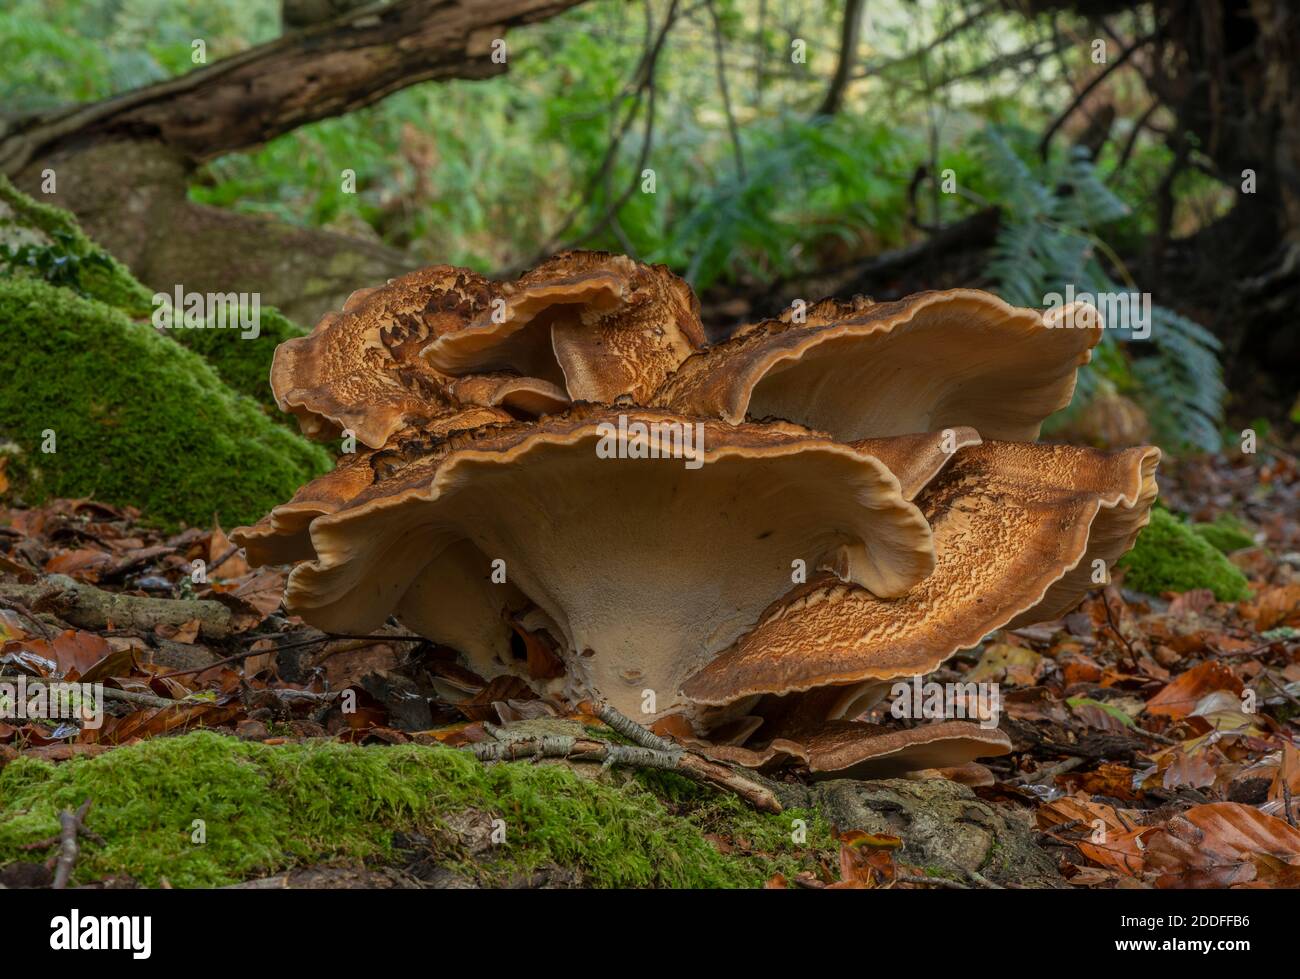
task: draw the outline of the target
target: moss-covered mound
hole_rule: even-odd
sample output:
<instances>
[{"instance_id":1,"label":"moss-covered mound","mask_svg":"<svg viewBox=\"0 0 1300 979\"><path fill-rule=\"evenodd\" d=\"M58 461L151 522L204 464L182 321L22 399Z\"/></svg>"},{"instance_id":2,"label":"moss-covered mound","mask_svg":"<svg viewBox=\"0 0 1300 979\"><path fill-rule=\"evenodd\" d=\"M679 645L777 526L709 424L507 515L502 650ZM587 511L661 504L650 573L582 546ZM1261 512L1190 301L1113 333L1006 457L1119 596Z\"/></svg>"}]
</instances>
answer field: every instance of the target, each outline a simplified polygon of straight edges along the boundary
<instances>
[{"instance_id":1,"label":"moss-covered mound","mask_svg":"<svg viewBox=\"0 0 1300 979\"><path fill-rule=\"evenodd\" d=\"M1198 523L1191 525L1191 529L1222 553L1229 554L1255 545L1254 538L1244 523L1224 513L1211 523Z\"/></svg>"},{"instance_id":2,"label":"moss-covered mound","mask_svg":"<svg viewBox=\"0 0 1300 979\"><path fill-rule=\"evenodd\" d=\"M1220 601L1239 601L1249 596L1246 577L1208 541L1166 510L1155 507L1151 513L1150 523L1140 534L1133 549L1117 563L1124 573L1123 584L1130 589L1153 595L1209 588Z\"/></svg>"},{"instance_id":3,"label":"moss-covered mound","mask_svg":"<svg viewBox=\"0 0 1300 979\"><path fill-rule=\"evenodd\" d=\"M122 310L133 316L147 316L151 308L151 291L132 276L129 270L86 236L72 215L58 208L39 203L21 193L4 176L0 174L0 275L26 273Z\"/></svg>"},{"instance_id":4,"label":"moss-covered mound","mask_svg":"<svg viewBox=\"0 0 1300 979\"><path fill-rule=\"evenodd\" d=\"M149 319L154 312L153 291L139 282L126 267L86 236L71 213L38 202L20 192L0 174L0 275L38 278L119 309L133 319ZM270 416L297 431L292 419L277 409L269 385L269 371L275 348L283 341L307 332L271 306L260 308L257 337L245 336L239 329L172 329L165 335L202 355L227 385L263 404Z\"/></svg>"},{"instance_id":5,"label":"moss-covered mound","mask_svg":"<svg viewBox=\"0 0 1300 979\"><path fill-rule=\"evenodd\" d=\"M147 885L218 886L281 869L342 857L383 859L392 855L392 833L418 831L439 842L444 866L491 884L548 864L576 870L589 886L756 887L777 871L789 875L809 866L812 850L829 851L833 844L824 821L808 811L789 810L777 816L756 814L735 801L663 773L643 781L614 773L592 780L563 766L505 763L485 767L464 751L415 745L360 747L324 742L270 746L205 731L180 737L162 738L57 765L20 758L0 771L0 864L33 857L20 846L58 833L57 812L95 800L88 824L107 844L85 843L74 883L124 873ZM471 810L503 821L504 842L470 857L447 821ZM704 836L722 831L754 853L725 855ZM806 821L808 842L794 843L791 828L797 818Z\"/></svg>"},{"instance_id":6,"label":"moss-covered mound","mask_svg":"<svg viewBox=\"0 0 1300 979\"><path fill-rule=\"evenodd\" d=\"M238 330L214 328L196 329L171 329L167 335L204 357L224 382L236 391L252 398L264 406L272 418L297 430L297 423L292 415L282 412L276 407L269 381L270 366L277 346L288 339L303 335L307 332L272 307L262 307L259 316L259 331L256 337L246 337Z\"/></svg>"},{"instance_id":7,"label":"moss-covered mound","mask_svg":"<svg viewBox=\"0 0 1300 979\"><path fill-rule=\"evenodd\" d=\"M254 402L231 391L201 357L109 305L32 277L0 277L0 359L8 379L0 387L0 440L12 443L6 477L29 504L50 496L93 496L106 502L139 506L149 517L168 522L208 523L215 512L225 524L252 521L330 465L327 453L269 419Z\"/></svg>"}]
</instances>

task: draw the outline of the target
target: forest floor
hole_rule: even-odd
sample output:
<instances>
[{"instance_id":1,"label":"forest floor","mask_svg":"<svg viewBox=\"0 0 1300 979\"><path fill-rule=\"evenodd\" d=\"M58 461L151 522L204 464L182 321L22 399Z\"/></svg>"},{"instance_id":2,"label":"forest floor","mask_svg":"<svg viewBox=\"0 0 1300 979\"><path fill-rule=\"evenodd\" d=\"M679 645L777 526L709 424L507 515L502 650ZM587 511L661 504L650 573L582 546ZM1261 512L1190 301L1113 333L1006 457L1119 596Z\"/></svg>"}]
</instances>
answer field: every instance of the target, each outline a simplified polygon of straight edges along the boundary
<instances>
[{"instance_id":1,"label":"forest floor","mask_svg":"<svg viewBox=\"0 0 1300 979\"><path fill-rule=\"evenodd\" d=\"M479 763L471 746L550 734L627 744L582 705L565 714L511 677L485 682L458 665L452 652L386 629L371 637L329 638L279 608L288 568L249 569L220 528L159 532L130 510L68 499L0 513L0 700L19 677L104 683L99 726L39 719L0 713L0 886L516 886L1093 887L1300 886L1300 472L1286 455L1262 469L1254 460L1205 457L1162 468L1162 500L1205 524L1228 514L1252 533L1229 557L1251 582L1249 599L1221 603L1206 589L1152 596L1109 585L1060 621L1002 633L949 661L934 679L997 682L1001 689L1001 725L1015 748L962 785L925 772L904 780L811 782L797 769L752 779L760 794L780 801L760 813L746 797L660 770L614 769L564 759ZM70 836L78 857L59 859Z\"/></svg>"}]
</instances>

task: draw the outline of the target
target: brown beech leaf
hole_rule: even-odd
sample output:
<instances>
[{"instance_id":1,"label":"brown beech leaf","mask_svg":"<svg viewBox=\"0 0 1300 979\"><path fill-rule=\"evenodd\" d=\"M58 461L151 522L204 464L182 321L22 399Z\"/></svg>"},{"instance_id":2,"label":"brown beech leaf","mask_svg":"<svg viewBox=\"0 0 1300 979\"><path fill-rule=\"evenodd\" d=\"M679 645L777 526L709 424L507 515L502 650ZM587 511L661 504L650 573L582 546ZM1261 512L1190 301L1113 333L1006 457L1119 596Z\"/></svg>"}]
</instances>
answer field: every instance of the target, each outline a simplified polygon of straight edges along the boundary
<instances>
[{"instance_id":1,"label":"brown beech leaf","mask_svg":"<svg viewBox=\"0 0 1300 979\"><path fill-rule=\"evenodd\" d=\"M1268 799L1273 800L1284 800L1288 794L1294 799L1300 799L1300 750L1290 743L1283 745L1279 767L1268 791Z\"/></svg>"},{"instance_id":2,"label":"brown beech leaf","mask_svg":"<svg viewBox=\"0 0 1300 979\"><path fill-rule=\"evenodd\" d=\"M1031 649L1004 643L994 643L985 648L978 664L965 676L965 680L972 682L1001 682L1024 687L1033 686L1043 658Z\"/></svg>"},{"instance_id":3,"label":"brown beech leaf","mask_svg":"<svg viewBox=\"0 0 1300 979\"><path fill-rule=\"evenodd\" d=\"M1216 769L1205 752L1188 753L1179 748L1173 750L1168 766L1165 768L1162 780L1163 787L1170 790L1182 787L1201 788L1213 785L1217 775Z\"/></svg>"},{"instance_id":4,"label":"brown beech leaf","mask_svg":"<svg viewBox=\"0 0 1300 979\"><path fill-rule=\"evenodd\" d=\"M1045 805L1039 809L1037 816L1039 826L1046 829L1076 821L1082 825L1075 826L1072 833L1062 838L1071 841L1085 858L1102 867L1135 877L1141 874L1143 867L1143 856L1140 839L1147 828L1136 825L1135 820L1123 818L1114 807L1076 796L1059 799Z\"/></svg>"},{"instance_id":5,"label":"brown beech leaf","mask_svg":"<svg viewBox=\"0 0 1300 979\"><path fill-rule=\"evenodd\" d=\"M1121 800L1136 800L1138 796L1133 787L1134 783L1135 770L1124 764L1108 762L1103 762L1095 771L1083 773L1077 772L1070 772L1057 777L1058 784L1068 787L1071 791L1080 792L1090 796L1100 795Z\"/></svg>"},{"instance_id":6,"label":"brown beech leaf","mask_svg":"<svg viewBox=\"0 0 1300 979\"><path fill-rule=\"evenodd\" d=\"M1144 839L1147 867L1161 874L1156 883L1163 888L1257 886L1300 886L1300 831L1282 820L1240 803L1220 802L1193 807L1151 831Z\"/></svg>"},{"instance_id":7,"label":"brown beech leaf","mask_svg":"<svg viewBox=\"0 0 1300 979\"><path fill-rule=\"evenodd\" d=\"M1243 684L1224 663L1210 660L1186 671L1168 684L1146 703L1145 713L1166 716L1177 719L1189 716L1206 695L1217 690L1228 690L1238 694L1243 690Z\"/></svg>"},{"instance_id":8,"label":"brown beech leaf","mask_svg":"<svg viewBox=\"0 0 1300 979\"><path fill-rule=\"evenodd\" d=\"M1266 587L1260 590L1253 601L1242 604L1241 610L1244 617L1253 621L1255 628L1261 632L1282 626L1300 627L1300 582L1285 585Z\"/></svg>"},{"instance_id":9,"label":"brown beech leaf","mask_svg":"<svg viewBox=\"0 0 1300 979\"><path fill-rule=\"evenodd\" d=\"M86 548L64 551L51 558L45 563L44 570L49 574L64 574L79 580L92 581L98 579L98 571L103 570L113 562L112 556L104 551Z\"/></svg>"},{"instance_id":10,"label":"brown beech leaf","mask_svg":"<svg viewBox=\"0 0 1300 979\"><path fill-rule=\"evenodd\" d=\"M900 837L886 834L870 834L856 829L839 834L840 848L839 858L840 868L840 882L829 886L836 888L870 887L893 880L895 874L893 853L904 845Z\"/></svg>"},{"instance_id":11,"label":"brown beech leaf","mask_svg":"<svg viewBox=\"0 0 1300 979\"><path fill-rule=\"evenodd\" d=\"M238 578L248 574L250 569L242 555L237 552L229 556L218 568L212 566L232 549L233 545L217 523L214 527L209 542L207 563L214 573L209 577L217 577L225 579Z\"/></svg>"},{"instance_id":12,"label":"brown beech leaf","mask_svg":"<svg viewBox=\"0 0 1300 979\"><path fill-rule=\"evenodd\" d=\"M98 635L85 631L69 629L62 632L50 640L30 640L23 643L29 651L54 661L59 671L65 675L74 669L79 676L83 676L98 662L114 652L108 642Z\"/></svg>"}]
</instances>

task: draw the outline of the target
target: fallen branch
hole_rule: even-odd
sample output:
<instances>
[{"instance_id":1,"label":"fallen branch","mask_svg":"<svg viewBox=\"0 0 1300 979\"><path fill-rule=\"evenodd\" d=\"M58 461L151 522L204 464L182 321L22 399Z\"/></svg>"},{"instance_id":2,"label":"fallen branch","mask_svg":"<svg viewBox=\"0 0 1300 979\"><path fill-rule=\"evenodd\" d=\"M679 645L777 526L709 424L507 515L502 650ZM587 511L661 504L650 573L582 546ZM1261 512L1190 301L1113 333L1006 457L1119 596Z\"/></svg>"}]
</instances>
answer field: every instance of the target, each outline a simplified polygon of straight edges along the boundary
<instances>
[{"instance_id":1,"label":"fallen branch","mask_svg":"<svg viewBox=\"0 0 1300 979\"><path fill-rule=\"evenodd\" d=\"M63 575L52 575L36 585L0 585L0 598L23 602L34 612L48 611L69 623L82 629L99 630L112 626L129 628L141 632L151 632L158 626L180 626L197 619L200 635L214 639L226 638L232 631L232 612L219 602L201 599L183 600L143 597L106 592Z\"/></svg>"},{"instance_id":2,"label":"fallen branch","mask_svg":"<svg viewBox=\"0 0 1300 979\"><path fill-rule=\"evenodd\" d=\"M608 704L602 703L595 706L595 715L612 729L643 747L665 752L678 751L678 746L654 733L626 716Z\"/></svg>"},{"instance_id":3,"label":"fallen branch","mask_svg":"<svg viewBox=\"0 0 1300 979\"><path fill-rule=\"evenodd\" d=\"M310 122L355 111L418 82L456 78L487 78L507 71L505 60L494 58L493 40L504 36L506 29L550 18L575 5L579 0L465 0L453 4L431 0L399 0L390 4L375 3L315 27L293 32L170 79L87 105L79 105L11 122L7 133L0 124L0 172L15 174L32 161L71 147L124 138L150 137L195 163L262 143Z\"/></svg>"},{"instance_id":4,"label":"fallen branch","mask_svg":"<svg viewBox=\"0 0 1300 979\"><path fill-rule=\"evenodd\" d=\"M559 735L508 741L481 742L466 746L481 762L511 761L525 759L561 758L576 761L600 762L603 769L617 765L675 771L691 779L735 794L760 810L775 813L783 811L780 803L770 790L725 766L708 761L677 747L665 750L636 745L619 745L597 740Z\"/></svg>"}]
</instances>

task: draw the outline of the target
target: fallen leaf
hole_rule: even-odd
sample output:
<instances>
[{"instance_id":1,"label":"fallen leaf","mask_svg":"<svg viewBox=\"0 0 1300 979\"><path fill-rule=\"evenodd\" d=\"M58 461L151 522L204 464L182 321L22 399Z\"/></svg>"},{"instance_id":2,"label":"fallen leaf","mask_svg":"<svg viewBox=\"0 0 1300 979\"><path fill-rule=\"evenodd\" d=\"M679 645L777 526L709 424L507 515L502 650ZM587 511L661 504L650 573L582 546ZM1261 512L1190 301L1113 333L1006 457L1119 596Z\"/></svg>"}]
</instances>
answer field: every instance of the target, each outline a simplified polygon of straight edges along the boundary
<instances>
[{"instance_id":1,"label":"fallen leaf","mask_svg":"<svg viewBox=\"0 0 1300 979\"><path fill-rule=\"evenodd\" d=\"M101 637L91 632L69 629L62 632L50 640L27 640L23 644L29 651L54 661L59 672L66 675L74 669L80 677L87 672L98 662L113 652L112 647Z\"/></svg>"},{"instance_id":2,"label":"fallen leaf","mask_svg":"<svg viewBox=\"0 0 1300 979\"><path fill-rule=\"evenodd\" d=\"M1206 695L1217 690L1228 690L1239 695L1244 685L1225 664L1211 659L1183 673L1167 685L1148 701L1145 708L1145 713L1178 719L1190 715Z\"/></svg>"},{"instance_id":3,"label":"fallen leaf","mask_svg":"<svg viewBox=\"0 0 1300 979\"><path fill-rule=\"evenodd\" d=\"M1251 806L1229 802L1219 802L1194 807L1150 831L1145 840L1147 867L1162 874L1155 883L1162 888L1257 886L1300 886L1300 831L1281 819L1263 814Z\"/></svg>"},{"instance_id":4,"label":"fallen leaf","mask_svg":"<svg viewBox=\"0 0 1300 979\"><path fill-rule=\"evenodd\" d=\"M214 523L214 527L209 542L207 563L210 577L219 577L225 579L238 578L249 573L250 567L237 549L219 565L217 563L235 548L218 524Z\"/></svg>"}]
</instances>

